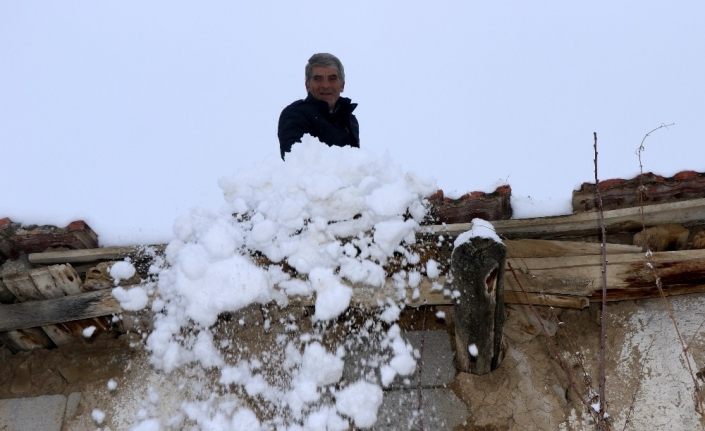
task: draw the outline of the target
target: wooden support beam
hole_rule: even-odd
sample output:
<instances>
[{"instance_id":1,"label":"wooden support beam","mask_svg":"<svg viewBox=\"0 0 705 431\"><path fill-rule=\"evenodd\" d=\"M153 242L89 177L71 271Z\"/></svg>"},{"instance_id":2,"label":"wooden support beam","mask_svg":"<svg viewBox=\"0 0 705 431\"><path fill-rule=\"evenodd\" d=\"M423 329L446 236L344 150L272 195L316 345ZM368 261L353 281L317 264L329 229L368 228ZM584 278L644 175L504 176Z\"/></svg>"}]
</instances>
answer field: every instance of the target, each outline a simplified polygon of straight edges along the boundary
<instances>
[{"instance_id":1,"label":"wooden support beam","mask_svg":"<svg viewBox=\"0 0 705 431\"><path fill-rule=\"evenodd\" d=\"M51 299L2 305L2 313L0 313L0 332L16 329L27 328L110 315L121 311L119 303L112 295L111 290L107 289Z\"/></svg>"},{"instance_id":2,"label":"wooden support beam","mask_svg":"<svg viewBox=\"0 0 705 431\"><path fill-rule=\"evenodd\" d=\"M577 241L545 240L540 239L518 239L503 241L507 249L507 258L539 258L594 255L600 255L602 247L600 243L596 243ZM608 255L615 254L642 253L641 247L632 245L615 244L607 243L606 248Z\"/></svg>"},{"instance_id":3,"label":"wooden support beam","mask_svg":"<svg viewBox=\"0 0 705 431\"><path fill-rule=\"evenodd\" d=\"M89 263L106 260L121 260L128 257L135 258L149 258L148 250L150 249L158 253L162 253L166 245L162 244L157 245L141 246L106 247L87 249L51 251L36 253L32 253L28 255L29 262L34 265L47 265L63 263Z\"/></svg>"},{"instance_id":4,"label":"wooden support beam","mask_svg":"<svg viewBox=\"0 0 705 431\"><path fill-rule=\"evenodd\" d=\"M587 255L541 258L523 258L509 259L522 285L527 292L572 295L590 298L601 289L601 275L602 267L599 255ZM652 271L647 268L644 253L629 253L627 254L608 254L607 275L608 296L609 300L630 299L652 297L655 284ZM688 289L684 286L691 286L692 292L696 292L699 285L705 284L705 250L686 250L653 253L654 268L661 278L665 290L678 286ZM507 290L522 291L512 275L505 280Z\"/></svg>"},{"instance_id":5,"label":"wooden support beam","mask_svg":"<svg viewBox=\"0 0 705 431\"><path fill-rule=\"evenodd\" d=\"M513 276L504 277L504 299L506 303L543 305L557 307L584 308L597 295L601 270L599 254L535 258L512 258L511 262L528 293L524 294L516 284ZM23 303L0 305L0 332L108 315L122 312L117 301L111 296L111 288L99 291L81 293L54 299L37 300ZM645 267L644 255L640 252L608 254L608 300L612 301L653 297L658 295L650 272ZM664 290L667 295L705 292L705 250L682 251L654 253L654 263L664 283ZM359 286L354 286L352 303L371 308L384 305L386 298L396 297L394 287L390 283L382 289ZM455 301L438 290L433 290L433 280L424 279L419 286L420 295L417 299L407 298L408 306L437 305L452 305ZM293 298L292 302L305 305L314 304L311 298ZM440 278L437 283L446 287L446 279ZM548 253L552 254L557 250L548 246Z\"/></svg>"},{"instance_id":6,"label":"wooden support beam","mask_svg":"<svg viewBox=\"0 0 705 431\"><path fill-rule=\"evenodd\" d=\"M518 238L505 240L506 258L510 261L527 292L523 294L512 276L503 281L503 301L510 303L543 305L559 307L584 308L594 298L601 274L600 258L601 244L593 243L530 239L534 236L568 236L591 230L597 231L596 213L584 213L575 215L534 219L495 221L494 225L498 232ZM608 262L608 297L610 301L651 297L657 294L650 271L645 270L645 259L639 247L629 245L607 244ZM666 294L682 294L705 291L705 249L655 253L656 268L662 278ZM147 261L153 257L155 248L135 247L111 247L102 249L58 251L30 254L30 261L36 265L64 262L81 263L122 259L128 256ZM121 312L119 304L106 292L81 294L63 298L63 305L53 305L51 309L62 310L52 319L52 323ZM647 224L678 221L682 223L705 219L705 198L682 202L654 205L644 208ZM431 257L447 268L451 261L449 241L441 242L438 236L453 237L469 228L469 223L424 228L431 233L419 235L423 242L419 248L422 263ZM353 303L368 308L383 306L387 298L398 297L392 283L380 289L354 285ZM438 289L433 289L433 281L424 279L419 287L420 295L416 298L406 297L409 306L454 304L453 300ZM16 315L22 315L24 320L11 322L2 317L8 313L0 312L0 331L37 326L35 313L28 311L34 305L14 304ZM613 229L621 229L638 224L639 208L605 211L606 223ZM313 303L312 298L292 299L294 303L309 305ZM444 279L438 279L435 286L447 284ZM159 253L164 246L154 246ZM7 304L1 310L11 311ZM462 291L458 286L450 289ZM394 268L387 268L393 274Z\"/></svg>"},{"instance_id":7,"label":"wooden support beam","mask_svg":"<svg viewBox=\"0 0 705 431\"><path fill-rule=\"evenodd\" d=\"M15 304L5 305L0 309L12 316L15 310L22 310L26 319L43 321L47 319L40 315L43 311L42 306L46 301L51 301L57 298L69 298L67 302L72 302L84 290L78 273L69 263L37 268L6 275L3 278L5 284L19 302ZM99 331L106 330L110 327L110 323L103 318L94 315L95 319L81 320L72 318L50 319L54 321L49 324L44 323L28 325L22 325L20 332L36 327L45 333L47 337L42 337L35 334L27 335L8 333L10 347L14 350L29 350L63 345L83 338L82 332L86 327L95 326ZM42 341L42 345L27 344Z\"/></svg>"},{"instance_id":8,"label":"wooden support beam","mask_svg":"<svg viewBox=\"0 0 705 431\"><path fill-rule=\"evenodd\" d=\"M62 297L21 303L0 305L0 332L75 321L123 313L118 301L112 295L112 288L94 291L83 292ZM531 303L537 305L572 308L586 308L589 304L588 298L573 296L529 293L525 295L505 290L505 302L519 304ZM394 288L390 282L382 289L360 286L354 286L351 304L370 309L386 306L388 298L396 297ZM419 286L420 294L415 300L408 294L406 303L408 307L418 307L430 305L455 305L452 296L445 296L442 291L434 290L432 280L424 279ZM314 297L291 297L289 303L311 307L314 303ZM441 278L436 282L445 286L445 279ZM131 286L122 286L128 290Z\"/></svg>"},{"instance_id":9,"label":"wooden support beam","mask_svg":"<svg viewBox=\"0 0 705 431\"><path fill-rule=\"evenodd\" d=\"M492 222L496 232L502 236L510 239L525 238L533 238L554 239L564 237L576 237L588 235L595 235L599 230L596 212L592 211L572 215L523 219L499 220ZM705 220L705 198L685 201L644 206L644 219L647 226L670 223L687 223ZM641 225L640 207L604 211L605 226L608 232L627 230L635 231L640 229ZM426 232L434 234L458 235L470 228L470 222L457 224L425 227Z\"/></svg>"},{"instance_id":10,"label":"wooden support beam","mask_svg":"<svg viewBox=\"0 0 705 431\"><path fill-rule=\"evenodd\" d=\"M491 239L479 237L475 237L454 248L451 267L453 279L453 288L461 293L456 300L454 316L457 366L460 370L477 374L486 374L498 367L504 355L503 342L503 326L505 318L503 280L506 252L504 245Z\"/></svg>"}]
</instances>

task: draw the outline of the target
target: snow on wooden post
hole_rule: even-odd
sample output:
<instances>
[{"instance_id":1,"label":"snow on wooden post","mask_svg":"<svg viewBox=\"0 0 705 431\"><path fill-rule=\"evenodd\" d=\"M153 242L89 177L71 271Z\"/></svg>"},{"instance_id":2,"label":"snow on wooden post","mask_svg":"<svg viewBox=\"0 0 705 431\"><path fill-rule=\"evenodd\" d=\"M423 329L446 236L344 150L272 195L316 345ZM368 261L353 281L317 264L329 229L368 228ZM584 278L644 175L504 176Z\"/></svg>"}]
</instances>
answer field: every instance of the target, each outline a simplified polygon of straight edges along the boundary
<instances>
[{"instance_id":1,"label":"snow on wooden post","mask_svg":"<svg viewBox=\"0 0 705 431\"><path fill-rule=\"evenodd\" d=\"M503 279L506 255L506 247L495 233L491 224L481 219L474 219L470 230L458 236L455 242L451 262L452 284L456 292L455 311L455 337L458 368L462 371L478 374L486 374L498 367L503 357L503 325L505 318L503 291Z\"/></svg>"}]
</instances>

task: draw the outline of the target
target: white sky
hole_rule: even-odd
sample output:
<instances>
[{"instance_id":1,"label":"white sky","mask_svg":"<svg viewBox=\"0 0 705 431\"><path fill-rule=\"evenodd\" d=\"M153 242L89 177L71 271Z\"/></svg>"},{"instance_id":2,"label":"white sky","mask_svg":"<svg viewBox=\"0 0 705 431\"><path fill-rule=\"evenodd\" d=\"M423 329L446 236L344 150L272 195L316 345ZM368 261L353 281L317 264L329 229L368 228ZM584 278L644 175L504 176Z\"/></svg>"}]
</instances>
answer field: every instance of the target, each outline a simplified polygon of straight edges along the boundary
<instances>
[{"instance_id":1,"label":"white sky","mask_svg":"<svg viewBox=\"0 0 705 431\"><path fill-rule=\"evenodd\" d=\"M558 2L389 1L323 2L319 1L201 2L174 1L54 2L0 0L0 214L19 222L63 224L82 217L99 233L104 244L167 241L174 218L192 206L217 207L223 202L217 180L266 157L278 157L276 126L281 108L304 95L303 68L312 52L333 52L346 64L346 95L360 104L356 113L361 125L361 146L388 154L405 168L434 178L447 191L493 190L499 181L509 182L515 196L529 196L548 213L569 201L572 188L593 178L592 131L599 133L600 178L631 177L639 171L635 151L645 132L663 123L677 123L648 139L644 168L667 176L684 169L705 171L705 24L705 3L698 1L628 1Z\"/></svg>"}]
</instances>

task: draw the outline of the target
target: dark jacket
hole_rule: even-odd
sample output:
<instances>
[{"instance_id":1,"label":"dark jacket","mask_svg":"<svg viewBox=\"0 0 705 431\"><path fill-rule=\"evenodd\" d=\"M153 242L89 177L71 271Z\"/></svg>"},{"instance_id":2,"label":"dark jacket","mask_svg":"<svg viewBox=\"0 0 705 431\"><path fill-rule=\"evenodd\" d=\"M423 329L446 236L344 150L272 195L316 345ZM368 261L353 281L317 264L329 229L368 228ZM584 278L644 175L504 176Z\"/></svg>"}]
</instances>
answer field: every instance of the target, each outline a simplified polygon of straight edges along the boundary
<instances>
[{"instance_id":1,"label":"dark jacket","mask_svg":"<svg viewBox=\"0 0 705 431\"><path fill-rule=\"evenodd\" d=\"M306 99L295 101L284 109L280 116L278 127L278 136L280 143L281 156L284 160L285 153L290 151L293 144L301 141L302 136L307 133L315 137L330 146L346 146L359 147L359 125L357 119L352 113L357 105L348 98L339 98L333 112L329 112L329 108L326 102L314 98L309 94Z\"/></svg>"}]
</instances>

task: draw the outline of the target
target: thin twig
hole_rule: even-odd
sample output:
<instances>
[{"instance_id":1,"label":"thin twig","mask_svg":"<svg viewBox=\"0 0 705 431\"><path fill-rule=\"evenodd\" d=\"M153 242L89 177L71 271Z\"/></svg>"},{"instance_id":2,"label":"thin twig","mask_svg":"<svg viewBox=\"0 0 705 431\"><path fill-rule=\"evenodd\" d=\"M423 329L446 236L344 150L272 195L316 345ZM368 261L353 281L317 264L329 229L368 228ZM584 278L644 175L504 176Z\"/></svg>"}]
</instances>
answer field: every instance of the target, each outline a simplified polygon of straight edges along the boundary
<instances>
[{"instance_id":1,"label":"thin twig","mask_svg":"<svg viewBox=\"0 0 705 431\"><path fill-rule=\"evenodd\" d=\"M663 128L667 128L676 125L672 122L670 123L663 123L657 127L651 130L645 134L637 150L637 154L639 161L640 171L643 175L643 167L642 162L641 155L645 149L644 144L647 138L651 136L651 134Z\"/></svg>"},{"instance_id":2,"label":"thin twig","mask_svg":"<svg viewBox=\"0 0 705 431\"><path fill-rule=\"evenodd\" d=\"M600 404L599 415L598 429L604 429L606 406L606 362L605 358L606 342L606 321L605 317L606 313L607 295L607 269L606 246L606 230L604 220L603 207L601 195L599 187L598 168L597 133L593 131L594 143L594 164L595 186L595 197L598 209L599 223L601 234L601 256L602 296L600 322L600 342L599 365L599 400Z\"/></svg>"},{"instance_id":3,"label":"thin twig","mask_svg":"<svg viewBox=\"0 0 705 431\"><path fill-rule=\"evenodd\" d=\"M675 316L671 301L665 294L662 281L657 269L653 254L647 241L644 242L647 249L645 254L646 260L646 266L654 278L656 287L663 302L676 332L683 354L687 369L692 379L694 386L694 399L696 412L705 417L705 408L704 408L700 385L694 372L688 352L688 347L682 335ZM644 144L647 138L654 132L663 128L668 128L676 123L669 123L658 126L645 134L637 150L640 171L639 180L639 196L640 215L642 227L642 231L645 231L646 225L644 211L644 196L646 189L643 183L643 169L642 154L645 150Z\"/></svg>"}]
</instances>

